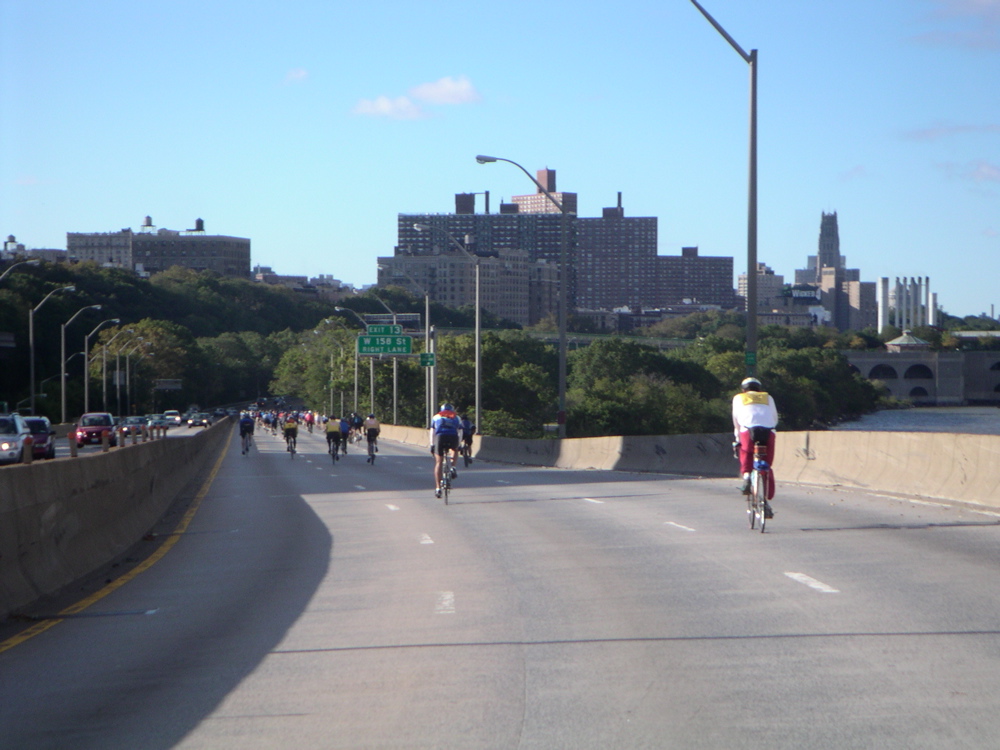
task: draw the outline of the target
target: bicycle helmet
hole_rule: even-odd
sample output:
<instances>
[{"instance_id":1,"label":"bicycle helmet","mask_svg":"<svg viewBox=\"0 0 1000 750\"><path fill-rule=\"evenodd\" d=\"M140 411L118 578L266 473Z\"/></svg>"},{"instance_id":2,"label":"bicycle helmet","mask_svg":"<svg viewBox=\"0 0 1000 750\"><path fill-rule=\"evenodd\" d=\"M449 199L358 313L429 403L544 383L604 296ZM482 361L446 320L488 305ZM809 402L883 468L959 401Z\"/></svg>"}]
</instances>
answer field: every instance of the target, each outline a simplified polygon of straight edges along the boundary
<instances>
[{"instance_id":1,"label":"bicycle helmet","mask_svg":"<svg viewBox=\"0 0 1000 750\"><path fill-rule=\"evenodd\" d=\"M454 408L452 404L448 403L443 403L441 406L440 411L444 412L445 411L454 411Z\"/></svg>"},{"instance_id":2,"label":"bicycle helmet","mask_svg":"<svg viewBox=\"0 0 1000 750\"><path fill-rule=\"evenodd\" d=\"M757 391L761 391L762 387L761 383L756 377L746 377L741 383L741 390L746 391L750 390Z\"/></svg>"},{"instance_id":3,"label":"bicycle helmet","mask_svg":"<svg viewBox=\"0 0 1000 750\"><path fill-rule=\"evenodd\" d=\"M375 418L375 414L373 413L371 413L367 416L370 418Z\"/></svg>"}]
</instances>

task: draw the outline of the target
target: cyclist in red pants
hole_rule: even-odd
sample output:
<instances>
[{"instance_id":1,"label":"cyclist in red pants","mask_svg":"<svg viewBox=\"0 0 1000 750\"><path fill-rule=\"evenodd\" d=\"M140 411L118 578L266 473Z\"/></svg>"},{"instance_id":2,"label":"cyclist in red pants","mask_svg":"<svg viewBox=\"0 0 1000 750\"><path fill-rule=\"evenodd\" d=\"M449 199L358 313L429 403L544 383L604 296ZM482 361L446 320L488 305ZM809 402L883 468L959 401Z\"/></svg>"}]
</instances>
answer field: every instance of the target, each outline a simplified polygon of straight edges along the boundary
<instances>
[{"instance_id":1,"label":"cyclist in red pants","mask_svg":"<svg viewBox=\"0 0 1000 750\"><path fill-rule=\"evenodd\" d=\"M775 428L779 420L776 404L772 396L764 391L759 380L754 377L748 377L741 382L741 392L733 397L732 412L735 439L739 446L740 469L743 480L741 491L745 494L750 493L750 473L752 469L754 434L766 429L767 460L769 465L773 465L775 446ZM769 468L767 480L767 501L774 497L774 481L773 472ZM773 514L770 504L765 502L765 518L771 518Z\"/></svg>"}]
</instances>

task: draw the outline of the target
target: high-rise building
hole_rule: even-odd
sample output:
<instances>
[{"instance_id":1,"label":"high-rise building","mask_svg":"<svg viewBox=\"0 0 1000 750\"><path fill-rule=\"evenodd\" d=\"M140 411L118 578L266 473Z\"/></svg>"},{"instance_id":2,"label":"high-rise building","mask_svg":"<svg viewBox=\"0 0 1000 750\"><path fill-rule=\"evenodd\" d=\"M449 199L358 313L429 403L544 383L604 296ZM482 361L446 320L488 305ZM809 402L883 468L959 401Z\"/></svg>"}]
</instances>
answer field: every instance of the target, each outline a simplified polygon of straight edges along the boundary
<instances>
[{"instance_id":1,"label":"high-rise building","mask_svg":"<svg viewBox=\"0 0 1000 750\"><path fill-rule=\"evenodd\" d=\"M67 253L69 257L105 265L123 267L136 272L147 274L166 270L174 265L199 271L212 270L224 276L250 278L250 239L206 234L203 221L198 219L194 230L180 231L160 228L156 232L148 215L139 232L126 228L118 232L98 233L67 233Z\"/></svg>"}]
</instances>

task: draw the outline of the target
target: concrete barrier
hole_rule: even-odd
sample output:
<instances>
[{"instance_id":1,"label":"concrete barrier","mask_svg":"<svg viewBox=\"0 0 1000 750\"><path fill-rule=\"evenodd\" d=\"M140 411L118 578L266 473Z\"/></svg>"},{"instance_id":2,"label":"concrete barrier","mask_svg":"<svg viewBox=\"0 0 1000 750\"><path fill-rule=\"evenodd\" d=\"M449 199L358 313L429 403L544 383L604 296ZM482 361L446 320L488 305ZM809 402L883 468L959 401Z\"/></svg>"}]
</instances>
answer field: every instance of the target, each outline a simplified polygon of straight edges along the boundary
<instances>
[{"instance_id":1,"label":"concrete barrier","mask_svg":"<svg viewBox=\"0 0 1000 750\"><path fill-rule=\"evenodd\" d=\"M141 539L157 522L188 483L205 472L232 429L231 421L225 420L193 437L158 441L72 459L7 467L0 471L0 619L43 596L55 592L110 561Z\"/></svg>"}]
</instances>

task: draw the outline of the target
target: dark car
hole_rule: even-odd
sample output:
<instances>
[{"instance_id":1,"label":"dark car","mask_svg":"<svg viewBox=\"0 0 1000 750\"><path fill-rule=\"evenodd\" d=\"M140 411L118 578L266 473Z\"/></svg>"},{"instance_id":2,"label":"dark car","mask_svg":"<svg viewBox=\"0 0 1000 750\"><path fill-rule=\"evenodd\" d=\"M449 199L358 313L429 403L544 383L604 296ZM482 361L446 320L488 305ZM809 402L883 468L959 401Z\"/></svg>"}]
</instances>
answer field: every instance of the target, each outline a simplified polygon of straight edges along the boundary
<instances>
[{"instance_id":1,"label":"dark car","mask_svg":"<svg viewBox=\"0 0 1000 750\"><path fill-rule=\"evenodd\" d=\"M195 426L207 427L211 426L211 418L208 414L202 413L198 413L192 415L187 421L188 428L197 427Z\"/></svg>"},{"instance_id":2,"label":"dark car","mask_svg":"<svg viewBox=\"0 0 1000 750\"><path fill-rule=\"evenodd\" d=\"M33 440L33 458L55 459L55 442L54 437L56 433L52 429L50 420L45 417L25 417L24 420L28 426L31 432Z\"/></svg>"},{"instance_id":3,"label":"dark car","mask_svg":"<svg viewBox=\"0 0 1000 750\"><path fill-rule=\"evenodd\" d=\"M103 435L107 432L109 445L117 446L117 438L114 426L114 419L110 413L102 412L100 413L88 413L81 416L76 433L76 439L78 447L92 443L101 444Z\"/></svg>"}]
</instances>

